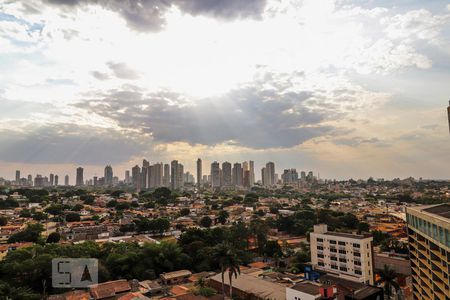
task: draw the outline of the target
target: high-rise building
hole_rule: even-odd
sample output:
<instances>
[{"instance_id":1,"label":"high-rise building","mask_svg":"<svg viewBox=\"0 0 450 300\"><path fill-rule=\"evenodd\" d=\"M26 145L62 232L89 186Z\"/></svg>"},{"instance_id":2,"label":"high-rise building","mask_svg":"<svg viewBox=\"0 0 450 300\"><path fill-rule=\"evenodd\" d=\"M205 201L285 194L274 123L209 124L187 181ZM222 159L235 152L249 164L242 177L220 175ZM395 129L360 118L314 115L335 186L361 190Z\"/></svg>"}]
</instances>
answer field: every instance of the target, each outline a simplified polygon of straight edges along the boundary
<instances>
[{"instance_id":1,"label":"high-rise building","mask_svg":"<svg viewBox=\"0 0 450 300\"><path fill-rule=\"evenodd\" d=\"M199 188L201 187L202 179L202 160L199 158L198 157L197 164L197 187Z\"/></svg>"},{"instance_id":2,"label":"high-rise building","mask_svg":"<svg viewBox=\"0 0 450 300\"><path fill-rule=\"evenodd\" d=\"M337 232L329 232L326 224L314 225L314 231L310 233L311 263L315 269L327 272L348 280L373 285L374 281L373 250L372 244L373 238L370 234L361 235Z\"/></svg>"},{"instance_id":3,"label":"high-rise building","mask_svg":"<svg viewBox=\"0 0 450 300\"><path fill-rule=\"evenodd\" d=\"M288 184L297 182L298 180L298 174L296 170L297 169L285 169L282 175L282 180L284 184Z\"/></svg>"},{"instance_id":4,"label":"high-rise building","mask_svg":"<svg viewBox=\"0 0 450 300\"><path fill-rule=\"evenodd\" d=\"M265 167L264 166L261 170L261 181L263 186L267 186L267 172Z\"/></svg>"},{"instance_id":5,"label":"high-rise building","mask_svg":"<svg viewBox=\"0 0 450 300\"><path fill-rule=\"evenodd\" d=\"M148 161L145 159L143 159L143 163L142 166L145 167L149 167L150 165L149 161Z\"/></svg>"},{"instance_id":6,"label":"high-rise building","mask_svg":"<svg viewBox=\"0 0 450 300\"><path fill-rule=\"evenodd\" d=\"M64 180L65 178L64 184L65 186L69 186L69 175L65 175L65 176Z\"/></svg>"},{"instance_id":7,"label":"high-rise building","mask_svg":"<svg viewBox=\"0 0 450 300\"><path fill-rule=\"evenodd\" d=\"M93 178L93 185L94 187L98 186L98 178L99 177L95 176Z\"/></svg>"},{"instance_id":8,"label":"high-rise building","mask_svg":"<svg viewBox=\"0 0 450 300\"><path fill-rule=\"evenodd\" d=\"M131 171L132 177L132 183L134 187L138 190L142 189L141 188L141 171L139 165L135 165L132 169L132 173Z\"/></svg>"},{"instance_id":9,"label":"high-rise building","mask_svg":"<svg viewBox=\"0 0 450 300\"><path fill-rule=\"evenodd\" d=\"M254 185L255 181L255 176L254 165L254 161L250 160L249 163L250 179L250 187L252 187Z\"/></svg>"},{"instance_id":10,"label":"high-rise building","mask_svg":"<svg viewBox=\"0 0 450 300\"><path fill-rule=\"evenodd\" d=\"M111 166L109 165L107 165L104 170L104 175L105 185L110 186L114 185L113 184L113 170Z\"/></svg>"},{"instance_id":11,"label":"high-rise building","mask_svg":"<svg viewBox=\"0 0 450 300\"><path fill-rule=\"evenodd\" d=\"M226 187L231 187L232 185L232 167L231 163L227 162L223 162L222 165L222 185Z\"/></svg>"},{"instance_id":12,"label":"high-rise building","mask_svg":"<svg viewBox=\"0 0 450 300\"><path fill-rule=\"evenodd\" d=\"M54 184L54 174L50 174L49 179L50 186L53 186Z\"/></svg>"},{"instance_id":13,"label":"high-rise building","mask_svg":"<svg viewBox=\"0 0 450 300\"><path fill-rule=\"evenodd\" d=\"M268 162L266 165L266 180L267 186L272 186L276 183L275 178L275 164L272 162Z\"/></svg>"},{"instance_id":14,"label":"high-rise building","mask_svg":"<svg viewBox=\"0 0 450 300\"><path fill-rule=\"evenodd\" d=\"M306 172L305 171L301 171L301 179L302 181L306 181Z\"/></svg>"},{"instance_id":15,"label":"high-rise building","mask_svg":"<svg viewBox=\"0 0 450 300\"><path fill-rule=\"evenodd\" d=\"M215 161L211 164L211 184L212 188L220 188L221 184L220 167L219 162Z\"/></svg>"},{"instance_id":16,"label":"high-rise building","mask_svg":"<svg viewBox=\"0 0 450 300\"><path fill-rule=\"evenodd\" d=\"M60 176L56 175L54 177L54 185L57 186L58 186L59 182L59 177Z\"/></svg>"},{"instance_id":17,"label":"high-rise building","mask_svg":"<svg viewBox=\"0 0 450 300\"><path fill-rule=\"evenodd\" d=\"M148 174L149 179L148 180L149 184L149 188L157 188L163 186L163 171L164 166L163 163L157 163L153 165L152 165L148 168L149 172Z\"/></svg>"},{"instance_id":18,"label":"high-rise building","mask_svg":"<svg viewBox=\"0 0 450 300\"><path fill-rule=\"evenodd\" d=\"M448 115L449 129L449 133L450 131L450 100L449 102L449 106L447 108Z\"/></svg>"},{"instance_id":19,"label":"high-rise building","mask_svg":"<svg viewBox=\"0 0 450 300\"><path fill-rule=\"evenodd\" d=\"M406 214L408 229L409 252L412 270L412 282L414 299L450 299L450 284L448 275L450 271L450 203L417 207L406 207Z\"/></svg>"},{"instance_id":20,"label":"high-rise building","mask_svg":"<svg viewBox=\"0 0 450 300\"><path fill-rule=\"evenodd\" d=\"M245 170L243 173L243 185L245 188L249 188L251 187L250 180L250 170Z\"/></svg>"},{"instance_id":21,"label":"high-rise building","mask_svg":"<svg viewBox=\"0 0 450 300\"><path fill-rule=\"evenodd\" d=\"M232 184L235 186L243 186L243 171L242 166L240 163L236 163L233 165L232 174Z\"/></svg>"},{"instance_id":22,"label":"high-rise building","mask_svg":"<svg viewBox=\"0 0 450 300\"><path fill-rule=\"evenodd\" d=\"M15 184L17 184L17 186L20 182L20 170L16 170L15 175Z\"/></svg>"},{"instance_id":23,"label":"high-rise building","mask_svg":"<svg viewBox=\"0 0 450 300\"><path fill-rule=\"evenodd\" d=\"M183 187L184 185L184 166L176 161L178 160L173 160L171 163L171 188L174 189L178 189Z\"/></svg>"},{"instance_id":24,"label":"high-rise building","mask_svg":"<svg viewBox=\"0 0 450 300\"><path fill-rule=\"evenodd\" d=\"M149 180L150 166L148 165L143 165L141 171L140 179L141 181L140 185L142 189L147 189L149 186Z\"/></svg>"},{"instance_id":25,"label":"high-rise building","mask_svg":"<svg viewBox=\"0 0 450 300\"><path fill-rule=\"evenodd\" d=\"M44 177L42 177L42 175L37 174L35 178L34 179L34 186L37 187L44 187L45 183Z\"/></svg>"},{"instance_id":26,"label":"high-rise building","mask_svg":"<svg viewBox=\"0 0 450 300\"><path fill-rule=\"evenodd\" d=\"M170 181L171 177L170 172L170 165L168 164L164 164L163 179L163 186L165 187L169 187L170 185Z\"/></svg>"},{"instance_id":27,"label":"high-rise building","mask_svg":"<svg viewBox=\"0 0 450 300\"><path fill-rule=\"evenodd\" d=\"M125 172L125 184L127 184L131 183L130 176L130 172L131 171L127 170Z\"/></svg>"},{"instance_id":28,"label":"high-rise building","mask_svg":"<svg viewBox=\"0 0 450 300\"><path fill-rule=\"evenodd\" d=\"M84 185L83 172L84 171L82 167L78 167L76 170L76 186L82 186Z\"/></svg>"}]
</instances>

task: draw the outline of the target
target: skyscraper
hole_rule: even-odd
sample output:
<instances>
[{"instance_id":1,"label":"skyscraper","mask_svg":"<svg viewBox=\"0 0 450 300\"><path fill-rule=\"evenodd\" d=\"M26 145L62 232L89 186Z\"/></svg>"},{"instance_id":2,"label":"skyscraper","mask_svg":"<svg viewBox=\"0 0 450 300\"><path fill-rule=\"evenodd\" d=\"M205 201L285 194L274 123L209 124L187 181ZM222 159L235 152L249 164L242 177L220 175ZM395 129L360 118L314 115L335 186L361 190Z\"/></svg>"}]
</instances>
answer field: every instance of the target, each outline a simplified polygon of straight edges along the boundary
<instances>
[{"instance_id":1,"label":"skyscraper","mask_svg":"<svg viewBox=\"0 0 450 300\"><path fill-rule=\"evenodd\" d=\"M64 182L65 186L69 186L69 175L65 175L65 181Z\"/></svg>"},{"instance_id":2,"label":"skyscraper","mask_svg":"<svg viewBox=\"0 0 450 300\"><path fill-rule=\"evenodd\" d=\"M272 162L268 162L266 165L266 186L273 186L275 183L275 164Z\"/></svg>"},{"instance_id":3,"label":"skyscraper","mask_svg":"<svg viewBox=\"0 0 450 300\"><path fill-rule=\"evenodd\" d=\"M84 185L83 172L84 171L82 167L78 167L76 170L76 186L82 186Z\"/></svg>"},{"instance_id":4,"label":"skyscraper","mask_svg":"<svg viewBox=\"0 0 450 300\"><path fill-rule=\"evenodd\" d=\"M412 283L414 299L450 299L450 285L448 276L450 265L450 204L439 204L416 207L406 207L406 216L408 227L409 254L412 271Z\"/></svg>"},{"instance_id":5,"label":"skyscraper","mask_svg":"<svg viewBox=\"0 0 450 300\"><path fill-rule=\"evenodd\" d=\"M50 186L53 186L54 184L54 174L50 174L49 178L50 182Z\"/></svg>"},{"instance_id":6,"label":"skyscraper","mask_svg":"<svg viewBox=\"0 0 450 300\"><path fill-rule=\"evenodd\" d=\"M56 175L54 177L54 185L57 186L58 186L59 181L59 177L60 176Z\"/></svg>"},{"instance_id":7,"label":"skyscraper","mask_svg":"<svg viewBox=\"0 0 450 300\"><path fill-rule=\"evenodd\" d=\"M221 183L220 180L220 166L218 162L216 161L214 161L211 165L211 184L212 188L220 188Z\"/></svg>"},{"instance_id":8,"label":"skyscraper","mask_svg":"<svg viewBox=\"0 0 450 300\"><path fill-rule=\"evenodd\" d=\"M240 163L236 163L233 165L232 174L232 184L235 186L243 186L243 171L242 166Z\"/></svg>"},{"instance_id":9,"label":"skyscraper","mask_svg":"<svg viewBox=\"0 0 450 300\"><path fill-rule=\"evenodd\" d=\"M199 188L201 187L202 177L202 160L199 158L198 157L197 164L197 187Z\"/></svg>"},{"instance_id":10,"label":"skyscraper","mask_svg":"<svg viewBox=\"0 0 450 300\"><path fill-rule=\"evenodd\" d=\"M184 186L184 166L176 161L178 160L173 160L171 163L171 188L174 189L178 189Z\"/></svg>"},{"instance_id":11,"label":"skyscraper","mask_svg":"<svg viewBox=\"0 0 450 300\"><path fill-rule=\"evenodd\" d=\"M231 163L227 162L223 162L225 163L222 163L222 182L223 186L228 187L232 186L232 167Z\"/></svg>"},{"instance_id":12,"label":"skyscraper","mask_svg":"<svg viewBox=\"0 0 450 300\"><path fill-rule=\"evenodd\" d=\"M449 129L449 133L450 131L450 100L449 102L449 106L447 108L448 115Z\"/></svg>"},{"instance_id":13,"label":"skyscraper","mask_svg":"<svg viewBox=\"0 0 450 300\"><path fill-rule=\"evenodd\" d=\"M254 161L251 161L250 159L249 163L250 179L250 187L254 185L255 181L255 176L254 165Z\"/></svg>"},{"instance_id":14,"label":"skyscraper","mask_svg":"<svg viewBox=\"0 0 450 300\"><path fill-rule=\"evenodd\" d=\"M20 182L20 170L16 170L15 177L15 184L17 184L17 186Z\"/></svg>"},{"instance_id":15,"label":"skyscraper","mask_svg":"<svg viewBox=\"0 0 450 300\"><path fill-rule=\"evenodd\" d=\"M113 170L111 166L109 165L107 165L104 170L104 177L105 185L110 186L114 185L113 184Z\"/></svg>"},{"instance_id":16,"label":"skyscraper","mask_svg":"<svg viewBox=\"0 0 450 300\"><path fill-rule=\"evenodd\" d=\"M134 187L138 190L140 190L141 186L141 171L139 166L137 165L135 165L132 169L132 183Z\"/></svg>"},{"instance_id":17,"label":"skyscraper","mask_svg":"<svg viewBox=\"0 0 450 300\"><path fill-rule=\"evenodd\" d=\"M131 183L130 178L130 172L131 171L127 170L125 172L125 184L127 184Z\"/></svg>"},{"instance_id":18,"label":"skyscraper","mask_svg":"<svg viewBox=\"0 0 450 300\"><path fill-rule=\"evenodd\" d=\"M170 185L170 177L171 179L170 172L170 165L168 164L164 164L163 179L163 186L165 187L169 187Z\"/></svg>"}]
</instances>

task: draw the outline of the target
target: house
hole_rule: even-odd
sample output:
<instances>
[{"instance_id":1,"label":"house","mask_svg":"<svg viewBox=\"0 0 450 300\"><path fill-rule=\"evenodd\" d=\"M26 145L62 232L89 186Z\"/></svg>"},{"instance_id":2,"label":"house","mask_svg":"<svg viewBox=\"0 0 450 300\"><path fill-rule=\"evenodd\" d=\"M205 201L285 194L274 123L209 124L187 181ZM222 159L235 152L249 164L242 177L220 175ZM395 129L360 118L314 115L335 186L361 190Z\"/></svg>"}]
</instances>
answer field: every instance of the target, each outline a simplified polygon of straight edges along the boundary
<instances>
[{"instance_id":1,"label":"house","mask_svg":"<svg viewBox=\"0 0 450 300\"><path fill-rule=\"evenodd\" d=\"M160 274L160 277L163 283L167 285L176 284L182 283L187 281L192 274L189 270L179 270L177 271L176 271Z\"/></svg>"},{"instance_id":2,"label":"house","mask_svg":"<svg viewBox=\"0 0 450 300\"><path fill-rule=\"evenodd\" d=\"M100 299L113 299L118 296L123 295L131 291L131 285L127 280L123 279L122 280L118 280L101 283L88 286L89 292L94 300Z\"/></svg>"},{"instance_id":3,"label":"house","mask_svg":"<svg viewBox=\"0 0 450 300\"><path fill-rule=\"evenodd\" d=\"M232 279L233 293L236 298L252 300L261 300L265 299L278 300L286 300L286 295L285 286L261 279L251 275L241 274ZM209 285L219 293L221 293L222 289L221 273L220 273L210 278ZM225 281L225 290L228 295L229 293L229 276L227 270L224 275Z\"/></svg>"}]
</instances>

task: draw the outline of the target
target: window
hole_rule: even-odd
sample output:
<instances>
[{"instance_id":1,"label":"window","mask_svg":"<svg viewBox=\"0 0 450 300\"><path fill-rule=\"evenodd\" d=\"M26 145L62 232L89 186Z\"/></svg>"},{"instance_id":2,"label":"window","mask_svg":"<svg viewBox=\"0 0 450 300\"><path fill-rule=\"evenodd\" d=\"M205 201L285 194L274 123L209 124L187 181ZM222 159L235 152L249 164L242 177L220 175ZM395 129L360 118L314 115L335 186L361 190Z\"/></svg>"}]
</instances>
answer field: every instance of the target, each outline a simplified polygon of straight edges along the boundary
<instances>
[{"instance_id":1,"label":"window","mask_svg":"<svg viewBox=\"0 0 450 300\"><path fill-rule=\"evenodd\" d=\"M345 267L340 267L339 270L346 272L347 272L347 268Z\"/></svg>"},{"instance_id":2,"label":"window","mask_svg":"<svg viewBox=\"0 0 450 300\"><path fill-rule=\"evenodd\" d=\"M359 253L354 253L354 256L357 257L361 257L361 254Z\"/></svg>"},{"instance_id":3,"label":"window","mask_svg":"<svg viewBox=\"0 0 450 300\"><path fill-rule=\"evenodd\" d=\"M339 258L339 261L341 262L345 262L348 261L344 258Z\"/></svg>"},{"instance_id":4,"label":"window","mask_svg":"<svg viewBox=\"0 0 450 300\"><path fill-rule=\"evenodd\" d=\"M330 248L330 252L336 253L337 251L337 249L335 248Z\"/></svg>"},{"instance_id":5,"label":"window","mask_svg":"<svg viewBox=\"0 0 450 300\"><path fill-rule=\"evenodd\" d=\"M324 265L324 263L322 262L318 262L318 265L323 267Z\"/></svg>"},{"instance_id":6,"label":"window","mask_svg":"<svg viewBox=\"0 0 450 300\"><path fill-rule=\"evenodd\" d=\"M356 248L360 248L360 244L354 243L353 242L353 247Z\"/></svg>"},{"instance_id":7,"label":"window","mask_svg":"<svg viewBox=\"0 0 450 300\"><path fill-rule=\"evenodd\" d=\"M332 256L329 258L333 261L337 261L337 257L333 256Z\"/></svg>"},{"instance_id":8,"label":"window","mask_svg":"<svg viewBox=\"0 0 450 300\"><path fill-rule=\"evenodd\" d=\"M329 242L330 244L334 244L335 246L336 242L335 240L330 240Z\"/></svg>"},{"instance_id":9,"label":"window","mask_svg":"<svg viewBox=\"0 0 450 300\"><path fill-rule=\"evenodd\" d=\"M346 250L339 250L339 253L342 254L346 254Z\"/></svg>"},{"instance_id":10,"label":"window","mask_svg":"<svg viewBox=\"0 0 450 300\"><path fill-rule=\"evenodd\" d=\"M317 238L317 242L322 243L324 241L323 238Z\"/></svg>"},{"instance_id":11,"label":"window","mask_svg":"<svg viewBox=\"0 0 450 300\"><path fill-rule=\"evenodd\" d=\"M318 254L319 259L320 258L324 258L324 255L322 254Z\"/></svg>"},{"instance_id":12,"label":"window","mask_svg":"<svg viewBox=\"0 0 450 300\"><path fill-rule=\"evenodd\" d=\"M345 242L341 241L340 241L337 243L341 246L345 246L347 244Z\"/></svg>"},{"instance_id":13,"label":"window","mask_svg":"<svg viewBox=\"0 0 450 300\"><path fill-rule=\"evenodd\" d=\"M321 246L317 246L317 250L319 250L323 251L324 248Z\"/></svg>"},{"instance_id":14,"label":"window","mask_svg":"<svg viewBox=\"0 0 450 300\"><path fill-rule=\"evenodd\" d=\"M355 270L355 274L362 275L362 272L359 270Z\"/></svg>"},{"instance_id":15,"label":"window","mask_svg":"<svg viewBox=\"0 0 450 300\"><path fill-rule=\"evenodd\" d=\"M357 261L354 261L354 264L357 266L361 266L361 262Z\"/></svg>"},{"instance_id":16,"label":"window","mask_svg":"<svg viewBox=\"0 0 450 300\"><path fill-rule=\"evenodd\" d=\"M338 266L336 265L331 265L331 268L334 269L338 269Z\"/></svg>"}]
</instances>

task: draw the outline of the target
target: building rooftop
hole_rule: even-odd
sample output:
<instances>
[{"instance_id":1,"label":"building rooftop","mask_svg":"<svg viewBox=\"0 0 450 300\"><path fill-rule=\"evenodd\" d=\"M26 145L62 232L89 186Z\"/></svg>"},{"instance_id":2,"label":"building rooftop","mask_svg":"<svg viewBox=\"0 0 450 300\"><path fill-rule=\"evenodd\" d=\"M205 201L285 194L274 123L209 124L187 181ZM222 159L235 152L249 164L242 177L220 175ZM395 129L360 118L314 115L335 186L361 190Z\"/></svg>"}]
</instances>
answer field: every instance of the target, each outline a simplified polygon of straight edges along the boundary
<instances>
[{"instance_id":1,"label":"building rooftop","mask_svg":"<svg viewBox=\"0 0 450 300\"><path fill-rule=\"evenodd\" d=\"M349 238L356 239L364 239L370 237L370 236L361 235L349 233L337 232L326 232L325 235L334 236Z\"/></svg>"},{"instance_id":2,"label":"building rooftop","mask_svg":"<svg viewBox=\"0 0 450 300\"><path fill-rule=\"evenodd\" d=\"M423 211L440 216L445 218L450 219L450 204L441 204L434 206L423 209Z\"/></svg>"},{"instance_id":3,"label":"building rooftop","mask_svg":"<svg viewBox=\"0 0 450 300\"><path fill-rule=\"evenodd\" d=\"M268 281L249 275L241 274L236 277L238 278L233 278L232 285L233 283L233 289L237 289L264 299L285 300L286 296L285 287L281 285ZM221 273L211 277L211 280L221 283ZM228 270L225 273L225 284L229 286L229 281Z\"/></svg>"},{"instance_id":4,"label":"building rooftop","mask_svg":"<svg viewBox=\"0 0 450 300\"><path fill-rule=\"evenodd\" d=\"M320 294L320 286L316 284L306 282L302 283L298 283L290 288L307 294L315 296Z\"/></svg>"}]
</instances>

